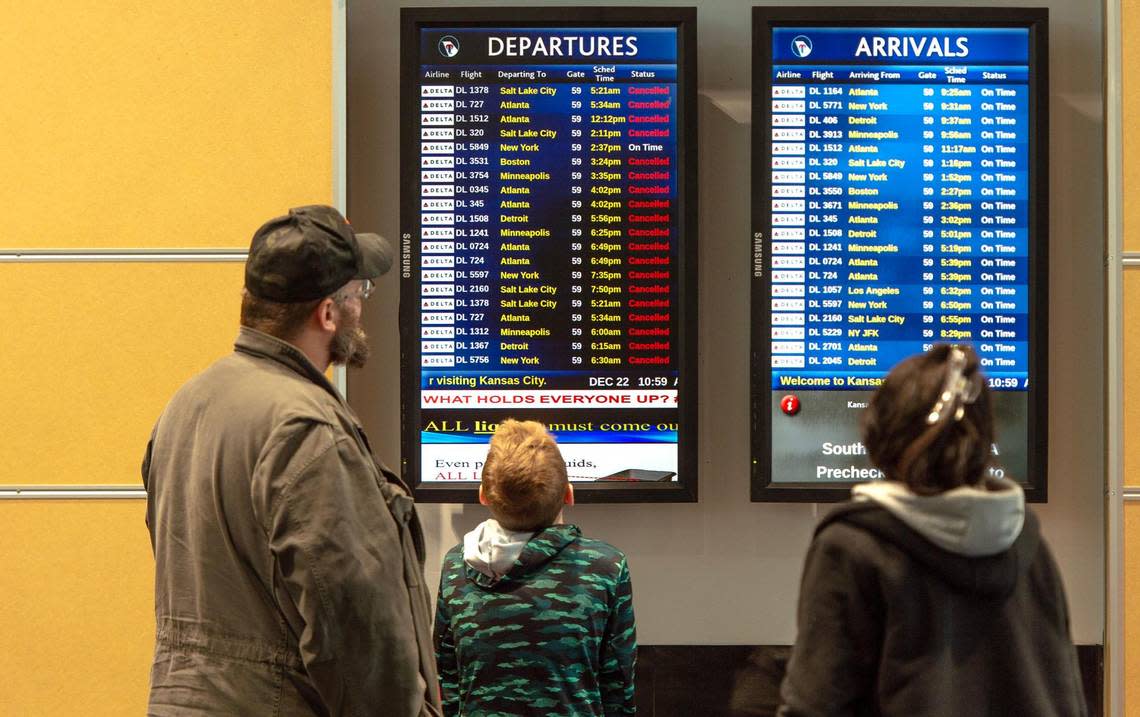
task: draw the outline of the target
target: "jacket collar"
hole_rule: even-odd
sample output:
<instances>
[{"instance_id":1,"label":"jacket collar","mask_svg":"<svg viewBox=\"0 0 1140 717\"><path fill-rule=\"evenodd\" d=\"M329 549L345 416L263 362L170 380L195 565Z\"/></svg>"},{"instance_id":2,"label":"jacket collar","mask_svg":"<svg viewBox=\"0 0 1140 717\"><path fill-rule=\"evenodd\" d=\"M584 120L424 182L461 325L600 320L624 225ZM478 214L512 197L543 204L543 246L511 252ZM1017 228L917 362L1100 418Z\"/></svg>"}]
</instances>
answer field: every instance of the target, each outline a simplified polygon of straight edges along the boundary
<instances>
[{"instance_id":1,"label":"jacket collar","mask_svg":"<svg viewBox=\"0 0 1140 717\"><path fill-rule=\"evenodd\" d=\"M535 536L536 530L513 531L503 528L496 519L492 518L485 521L464 536L464 561L468 566L489 577L497 580L507 573L521 554L529 540Z\"/></svg>"},{"instance_id":2,"label":"jacket collar","mask_svg":"<svg viewBox=\"0 0 1140 717\"><path fill-rule=\"evenodd\" d=\"M995 555L976 557L969 557L944 550L907 525L897 516L879 504L868 500L847 502L838 505L822 519L814 532L817 537L831 523L843 522L862 530L891 545L932 571L953 588L966 593L990 597L1006 597L1013 591L1019 578L1028 571L1034 562L1041 543L1040 529L1036 516L1029 510L1025 511L1024 524L1017 538L1008 549Z\"/></svg>"},{"instance_id":3,"label":"jacket collar","mask_svg":"<svg viewBox=\"0 0 1140 717\"><path fill-rule=\"evenodd\" d=\"M535 533L525 544L507 572L496 577L485 574L468 563L465 563L467 578L483 588L491 588L501 583L505 584L522 582L535 573L541 570L568 546L577 541L581 534L580 528L572 524L555 524Z\"/></svg>"},{"instance_id":4,"label":"jacket collar","mask_svg":"<svg viewBox=\"0 0 1140 717\"><path fill-rule=\"evenodd\" d=\"M236 351L242 353L274 361L301 375L319 386L343 403L340 395L327 378L308 358L301 350L292 344L273 336L242 325L234 345Z\"/></svg>"},{"instance_id":5,"label":"jacket collar","mask_svg":"<svg viewBox=\"0 0 1140 717\"><path fill-rule=\"evenodd\" d=\"M1013 481L988 478L975 485L963 485L935 495L916 495L902 482L889 480L860 483L852 491L854 501L868 500L882 506L919 534L946 551L970 557L993 555L1003 552L1013 544L1023 528L1025 509L1023 489Z\"/></svg>"},{"instance_id":6,"label":"jacket collar","mask_svg":"<svg viewBox=\"0 0 1140 717\"><path fill-rule=\"evenodd\" d=\"M387 481L400 487L405 494L411 495L411 491L401 478L376 457L364 432L359 419L353 410L327 378L325 374L318 369L299 348L278 338L242 325L234 345L236 352L276 362L307 379L322 388L335 399L351 420L357 437L363 450L370 455L381 473Z\"/></svg>"}]
</instances>

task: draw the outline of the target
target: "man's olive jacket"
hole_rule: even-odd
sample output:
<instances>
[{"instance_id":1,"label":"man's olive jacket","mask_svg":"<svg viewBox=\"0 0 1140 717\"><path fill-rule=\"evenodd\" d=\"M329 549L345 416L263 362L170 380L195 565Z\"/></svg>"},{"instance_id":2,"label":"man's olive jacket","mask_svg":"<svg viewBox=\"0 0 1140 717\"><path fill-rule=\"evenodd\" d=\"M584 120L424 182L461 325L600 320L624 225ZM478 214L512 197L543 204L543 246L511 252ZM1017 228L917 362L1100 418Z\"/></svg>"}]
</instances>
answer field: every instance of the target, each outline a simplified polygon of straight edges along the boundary
<instances>
[{"instance_id":1,"label":"man's olive jacket","mask_svg":"<svg viewBox=\"0 0 1140 717\"><path fill-rule=\"evenodd\" d=\"M429 599L423 580L423 536L414 507L397 477L375 459L355 416L321 372L295 346L243 327L232 353L180 388L158 420L142 466L147 496L147 521L155 557L156 648L151 677L149 715L431 715L439 708L438 686L430 637Z\"/></svg>"}]
</instances>

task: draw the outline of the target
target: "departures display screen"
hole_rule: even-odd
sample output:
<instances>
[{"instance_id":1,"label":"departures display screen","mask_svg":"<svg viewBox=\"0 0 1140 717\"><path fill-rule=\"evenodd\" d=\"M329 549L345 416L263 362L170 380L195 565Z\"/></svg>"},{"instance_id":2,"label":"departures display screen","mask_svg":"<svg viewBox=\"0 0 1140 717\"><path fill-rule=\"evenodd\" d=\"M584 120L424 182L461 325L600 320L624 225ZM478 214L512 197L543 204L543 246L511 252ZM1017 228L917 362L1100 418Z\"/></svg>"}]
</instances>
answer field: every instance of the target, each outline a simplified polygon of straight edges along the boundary
<instances>
[{"instance_id":1,"label":"departures display screen","mask_svg":"<svg viewBox=\"0 0 1140 717\"><path fill-rule=\"evenodd\" d=\"M1038 500L1044 496L1044 406L1046 295L1046 104L1044 14L1011 17L1012 10L988 14L975 7L948 18L947 11L899 11L832 8L812 16L757 8L755 28L752 290L753 296L753 497L762 500L817 500L822 494L845 495L851 483L883 477L868 462L859 437L859 411L893 365L938 343L970 344L977 352L993 392L998 439L993 449L993 473L1022 481Z\"/></svg>"},{"instance_id":2,"label":"departures display screen","mask_svg":"<svg viewBox=\"0 0 1140 717\"><path fill-rule=\"evenodd\" d=\"M401 308L404 469L420 498L471 501L494 428L505 418L541 420L556 437L581 500L695 500L695 179L694 59L695 15L683 10L647 13L509 9L406 9L403 15Z\"/></svg>"}]
</instances>

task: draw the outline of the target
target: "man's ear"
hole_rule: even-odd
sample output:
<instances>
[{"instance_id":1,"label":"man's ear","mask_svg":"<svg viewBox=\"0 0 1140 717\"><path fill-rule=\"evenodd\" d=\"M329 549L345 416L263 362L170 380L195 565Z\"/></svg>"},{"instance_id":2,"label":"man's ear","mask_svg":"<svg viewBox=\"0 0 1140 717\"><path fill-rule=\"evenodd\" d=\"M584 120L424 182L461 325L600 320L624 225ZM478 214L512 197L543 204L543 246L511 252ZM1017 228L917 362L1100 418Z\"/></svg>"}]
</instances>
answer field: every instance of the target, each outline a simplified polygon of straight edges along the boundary
<instances>
[{"instance_id":1,"label":"man's ear","mask_svg":"<svg viewBox=\"0 0 1140 717\"><path fill-rule=\"evenodd\" d=\"M328 332L336 332L339 317L336 305L331 297L325 297L318 305L314 311L314 315L318 326L321 330Z\"/></svg>"},{"instance_id":2,"label":"man's ear","mask_svg":"<svg viewBox=\"0 0 1140 717\"><path fill-rule=\"evenodd\" d=\"M574 504L574 493L573 484L568 481L566 491L564 497L564 505L573 506Z\"/></svg>"},{"instance_id":3,"label":"man's ear","mask_svg":"<svg viewBox=\"0 0 1140 717\"><path fill-rule=\"evenodd\" d=\"M478 499L480 504L485 506L489 505L487 498L485 496L483 486L481 482L478 491Z\"/></svg>"}]
</instances>

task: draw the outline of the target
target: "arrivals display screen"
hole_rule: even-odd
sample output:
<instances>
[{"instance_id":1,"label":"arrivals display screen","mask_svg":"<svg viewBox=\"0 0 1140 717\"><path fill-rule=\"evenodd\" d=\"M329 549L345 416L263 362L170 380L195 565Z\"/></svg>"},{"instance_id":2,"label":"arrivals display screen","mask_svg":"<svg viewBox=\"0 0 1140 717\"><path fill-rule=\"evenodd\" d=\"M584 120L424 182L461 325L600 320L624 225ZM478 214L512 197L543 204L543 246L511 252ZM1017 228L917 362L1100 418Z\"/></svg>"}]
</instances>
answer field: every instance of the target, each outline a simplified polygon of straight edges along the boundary
<instances>
[{"instance_id":1,"label":"arrivals display screen","mask_svg":"<svg viewBox=\"0 0 1140 717\"><path fill-rule=\"evenodd\" d=\"M753 500L816 500L844 499L853 483L883 477L868 462L859 434L859 415L875 387L896 363L937 343L970 344L978 353L994 397L997 438L991 471L1023 482L1031 499L1045 500L1047 268L1047 96L1046 11L1005 9L755 8L753 93L752 382Z\"/></svg>"},{"instance_id":2,"label":"arrivals display screen","mask_svg":"<svg viewBox=\"0 0 1140 717\"><path fill-rule=\"evenodd\" d=\"M401 319L403 470L421 500L473 501L492 432L503 419L541 420L557 438L579 501L683 501L696 499L696 272L695 11L687 8L407 9L402 14L401 177Z\"/></svg>"}]
</instances>

